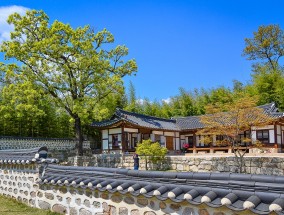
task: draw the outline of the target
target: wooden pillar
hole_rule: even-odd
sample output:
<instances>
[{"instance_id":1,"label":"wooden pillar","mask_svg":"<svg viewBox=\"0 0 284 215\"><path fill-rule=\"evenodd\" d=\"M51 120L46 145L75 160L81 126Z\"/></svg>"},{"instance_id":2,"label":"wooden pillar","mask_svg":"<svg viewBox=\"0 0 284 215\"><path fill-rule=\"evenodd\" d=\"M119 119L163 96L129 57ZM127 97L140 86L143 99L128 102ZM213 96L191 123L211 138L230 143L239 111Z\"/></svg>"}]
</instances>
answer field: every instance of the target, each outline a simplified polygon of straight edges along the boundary
<instances>
[{"instance_id":1,"label":"wooden pillar","mask_svg":"<svg viewBox=\"0 0 284 215\"><path fill-rule=\"evenodd\" d=\"M122 126L121 136L122 134L121 138L121 142L122 152L124 152L126 148L126 144L124 132L124 126Z\"/></svg>"}]
</instances>

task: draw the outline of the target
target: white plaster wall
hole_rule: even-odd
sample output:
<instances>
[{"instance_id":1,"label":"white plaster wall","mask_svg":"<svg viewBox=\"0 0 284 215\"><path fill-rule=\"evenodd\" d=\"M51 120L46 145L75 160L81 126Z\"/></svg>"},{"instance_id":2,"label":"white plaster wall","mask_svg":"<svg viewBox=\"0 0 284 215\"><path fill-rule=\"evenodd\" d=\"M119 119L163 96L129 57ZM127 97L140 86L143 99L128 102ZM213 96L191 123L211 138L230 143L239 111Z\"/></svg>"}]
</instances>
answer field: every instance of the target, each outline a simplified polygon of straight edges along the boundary
<instances>
[{"instance_id":1,"label":"white plaster wall","mask_svg":"<svg viewBox=\"0 0 284 215\"><path fill-rule=\"evenodd\" d=\"M108 148L108 144L109 146L108 140L103 140L103 150L109 149Z\"/></svg>"},{"instance_id":2,"label":"white plaster wall","mask_svg":"<svg viewBox=\"0 0 284 215\"><path fill-rule=\"evenodd\" d=\"M23 202L32 206L36 206L36 194L38 190L39 186L35 182L38 177L38 170L35 165L1 165L0 172L0 193L7 196L13 197L19 201Z\"/></svg>"},{"instance_id":3,"label":"white plaster wall","mask_svg":"<svg viewBox=\"0 0 284 215\"><path fill-rule=\"evenodd\" d=\"M274 129L274 125L268 125L266 126L252 126L251 130L252 129L253 130L257 130L270 129Z\"/></svg>"},{"instance_id":4,"label":"white plaster wall","mask_svg":"<svg viewBox=\"0 0 284 215\"><path fill-rule=\"evenodd\" d=\"M269 130L269 135L270 143L275 143L275 135L274 130Z\"/></svg>"},{"instance_id":5,"label":"white plaster wall","mask_svg":"<svg viewBox=\"0 0 284 215\"><path fill-rule=\"evenodd\" d=\"M164 136L170 136L174 137L175 136L175 132L164 132Z\"/></svg>"},{"instance_id":6,"label":"white plaster wall","mask_svg":"<svg viewBox=\"0 0 284 215\"><path fill-rule=\"evenodd\" d=\"M138 133L138 129L130 128L124 128L124 131L127 132Z\"/></svg>"},{"instance_id":7,"label":"white plaster wall","mask_svg":"<svg viewBox=\"0 0 284 215\"><path fill-rule=\"evenodd\" d=\"M255 141L256 139L256 131L254 130L251 131L252 140Z\"/></svg>"},{"instance_id":8,"label":"white plaster wall","mask_svg":"<svg viewBox=\"0 0 284 215\"><path fill-rule=\"evenodd\" d=\"M175 148L176 150L180 150L181 149L180 146L180 139L179 138L175 138Z\"/></svg>"},{"instance_id":9,"label":"white plaster wall","mask_svg":"<svg viewBox=\"0 0 284 215\"><path fill-rule=\"evenodd\" d=\"M199 136L197 134L196 136L196 146L199 146L200 144Z\"/></svg>"},{"instance_id":10,"label":"white plaster wall","mask_svg":"<svg viewBox=\"0 0 284 215\"><path fill-rule=\"evenodd\" d=\"M102 133L102 137L103 139L107 139L108 137L108 130L103 130Z\"/></svg>"},{"instance_id":11,"label":"white plaster wall","mask_svg":"<svg viewBox=\"0 0 284 215\"><path fill-rule=\"evenodd\" d=\"M117 134L122 132L122 128L112 128L114 129L109 129L109 134Z\"/></svg>"},{"instance_id":12,"label":"white plaster wall","mask_svg":"<svg viewBox=\"0 0 284 215\"><path fill-rule=\"evenodd\" d=\"M152 131L152 134L161 135L163 135L163 131Z\"/></svg>"},{"instance_id":13,"label":"white plaster wall","mask_svg":"<svg viewBox=\"0 0 284 215\"><path fill-rule=\"evenodd\" d=\"M278 135L281 134L281 126L279 125L276 126L277 130L277 133Z\"/></svg>"},{"instance_id":14,"label":"white plaster wall","mask_svg":"<svg viewBox=\"0 0 284 215\"><path fill-rule=\"evenodd\" d=\"M150 138L153 143L155 140L155 134L150 134Z\"/></svg>"}]
</instances>

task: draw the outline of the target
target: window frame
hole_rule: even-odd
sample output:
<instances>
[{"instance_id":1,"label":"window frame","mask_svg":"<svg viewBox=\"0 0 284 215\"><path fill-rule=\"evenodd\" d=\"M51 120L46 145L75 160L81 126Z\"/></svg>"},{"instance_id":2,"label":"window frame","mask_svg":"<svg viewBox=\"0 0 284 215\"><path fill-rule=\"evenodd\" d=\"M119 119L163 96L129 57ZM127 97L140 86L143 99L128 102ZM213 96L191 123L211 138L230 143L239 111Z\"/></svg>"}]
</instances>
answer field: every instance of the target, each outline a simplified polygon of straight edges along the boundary
<instances>
[{"instance_id":1,"label":"window frame","mask_svg":"<svg viewBox=\"0 0 284 215\"><path fill-rule=\"evenodd\" d=\"M256 139L263 143L264 144L273 144L271 143L270 142L270 138L269 129L264 129L260 130L256 130ZM267 136L265 139L263 136L263 132L267 132ZM258 137L260 132L262 137L260 138Z\"/></svg>"}]
</instances>

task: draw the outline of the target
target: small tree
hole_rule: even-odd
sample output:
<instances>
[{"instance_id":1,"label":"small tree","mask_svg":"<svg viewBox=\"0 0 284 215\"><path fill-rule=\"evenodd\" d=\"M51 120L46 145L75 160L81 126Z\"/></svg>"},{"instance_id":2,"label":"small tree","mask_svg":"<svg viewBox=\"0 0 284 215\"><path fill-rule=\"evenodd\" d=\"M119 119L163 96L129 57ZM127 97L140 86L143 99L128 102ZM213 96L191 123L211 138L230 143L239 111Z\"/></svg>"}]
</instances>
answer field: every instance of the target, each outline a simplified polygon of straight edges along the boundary
<instances>
[{"instance_id":1,"label":"small tree","mask_svg":"<svg viewBox=\"0 0 284 215\"><path fill-rule=\"evenodd\" d=\"M239 134L246 131L250 130L254 126L258 126L267 124L272 122L273 118L264 113L263 109L256 107L256 98L245 96L244 97L236 100L229 104L220 106L215 104L215 106L211 105L206 107L208 113L212 113L206 115L200 116L200 121L204 124L204 128L196 134L203 135L221 135L225 138L221 141L218 141L217 144L225 144L231 146L236 159L237 164L239 168L239 173L243 172L244 163L243 159L248 149L250 143L258 148L260 145L260 141L252 139L252 134L244 139L240 140L239 138ZM221 112L220 110L225 108L228 112ZM205 141L211 139L209 138L204 138Z\"/></svg>"},{"instance_id":2,"label":"small tree","mask_svg":"<svg viewBox=\"0 0 284 215\"><path fill-rule=\"evenodd\" d=\"M158 142L153 143L150 139L146 140L143 140L142 143L139 143L136 148L136 153L142 157L145 161L145 167L147 171L148 169L148 163L157 164L164 159L167 152L167 150L166 148L161 146Z\"/></svg>"}]
</instances>

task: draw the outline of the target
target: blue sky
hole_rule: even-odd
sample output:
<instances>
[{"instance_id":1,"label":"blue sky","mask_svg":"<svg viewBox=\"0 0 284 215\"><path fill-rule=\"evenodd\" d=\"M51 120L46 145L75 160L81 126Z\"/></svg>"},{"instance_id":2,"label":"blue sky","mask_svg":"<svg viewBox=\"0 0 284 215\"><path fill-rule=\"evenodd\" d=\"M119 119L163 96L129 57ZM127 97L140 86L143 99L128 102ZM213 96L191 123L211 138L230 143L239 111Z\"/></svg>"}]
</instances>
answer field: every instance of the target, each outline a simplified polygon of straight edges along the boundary
<instances>
[{"instance_id":1,"label":"blue sky","mask_svg":"<svg viewBox=\"0 0 284 215\"><path fill-rule=\"evenodd\" d=\"M251 37L260 25L278 24L284 29L283 1L248 0L181 1L177 0L152 1L118 0L82 0L78 1L56 0L43 1L35 0L0 0L0 35L4 38L9 29L2 23L4 15L12 5L19 6L17 10L27 9L42 9L47 13L52 21L56 19L75 27L82 26L88 24L98 30L106 28L115 35L115 44L125 44L129 49L129 57L136 59L138 66L138 72L136 76L124 79L126 86L132 81L136 89L137 97L142 98L146 97L152 100L162 100L178 94L178 88L182 87L189 91L195 88L209 88L221 86L231 87L233 78L246 83L250 80L251 62L241 56L244 45L244 37Z\"/></svg>"}]
</instances>

